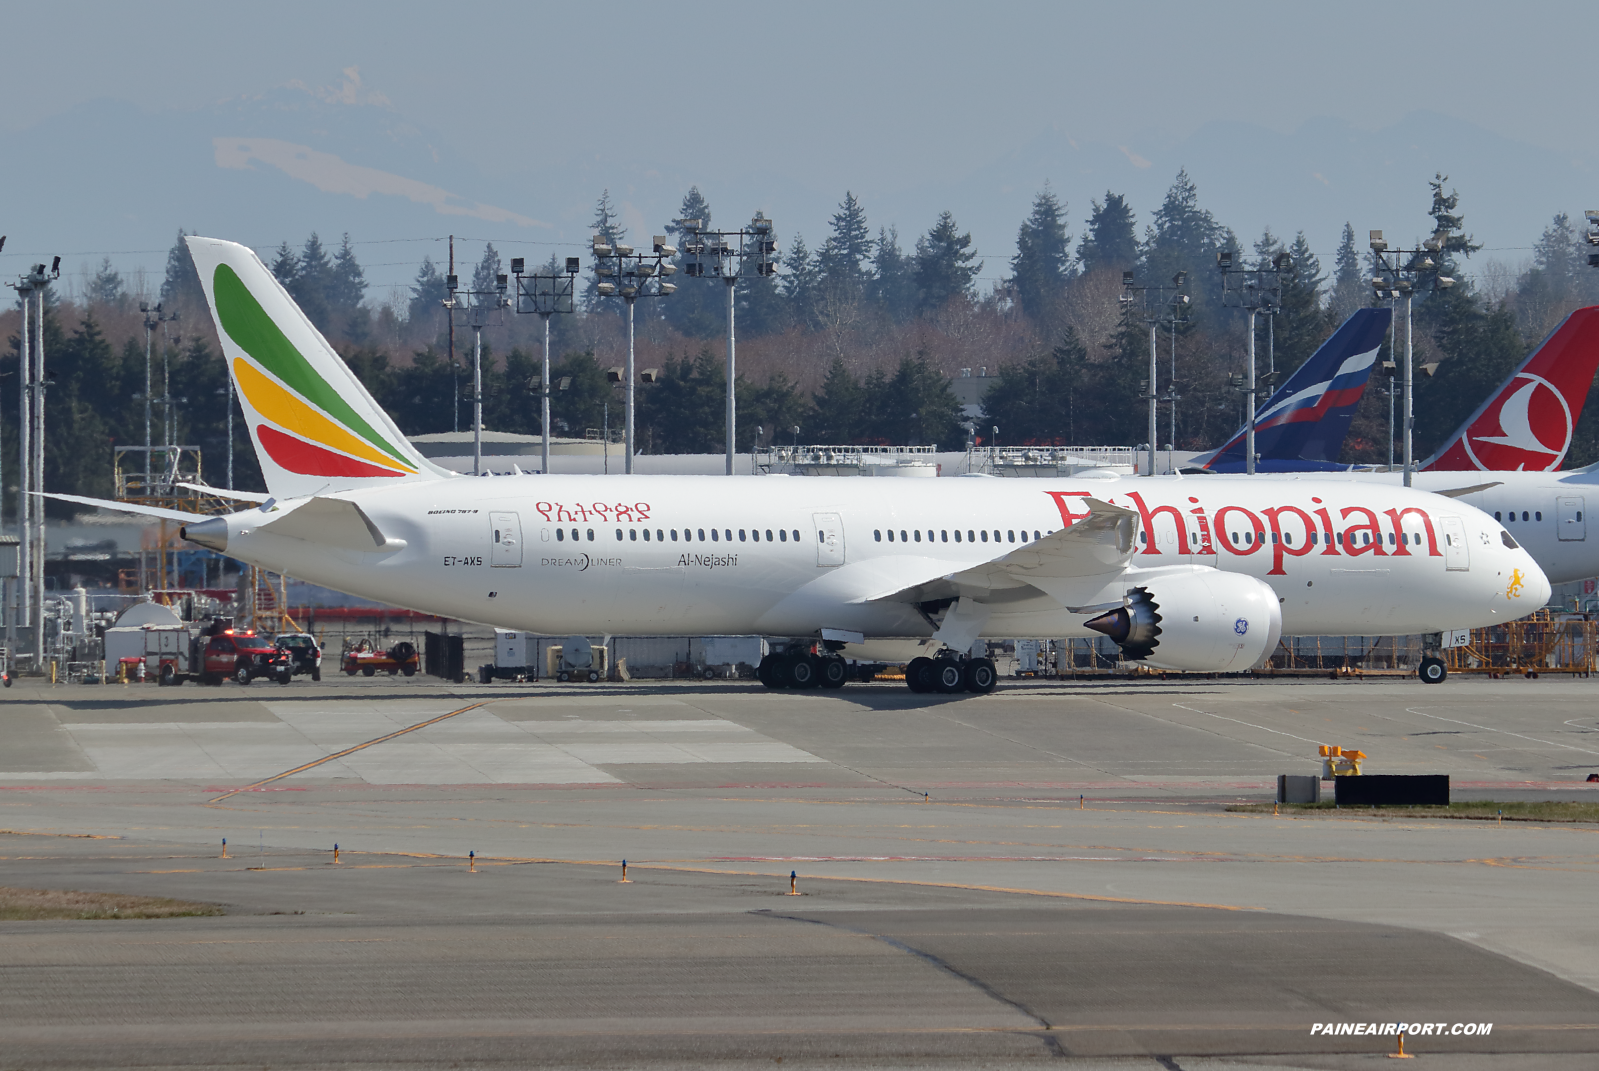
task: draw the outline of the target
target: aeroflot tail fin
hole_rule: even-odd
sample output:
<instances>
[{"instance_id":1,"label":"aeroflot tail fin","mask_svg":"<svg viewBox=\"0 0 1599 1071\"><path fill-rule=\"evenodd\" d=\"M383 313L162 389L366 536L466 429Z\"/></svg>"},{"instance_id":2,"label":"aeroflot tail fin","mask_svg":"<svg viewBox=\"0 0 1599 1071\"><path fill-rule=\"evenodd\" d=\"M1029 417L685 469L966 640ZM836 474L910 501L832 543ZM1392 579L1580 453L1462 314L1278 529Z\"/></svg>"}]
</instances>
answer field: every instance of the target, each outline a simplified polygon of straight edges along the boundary
<instances>
[{"instance_id":1,"label":"aeroflot tail fin","mask_svg":"<svg viewBox=\"0 0 1599 1071\"><path fill-rule=\"evenodd\" d=\"M1336 468L1341 449L1391 319L1391 311L1382 307L1356 310L1256 413L1256 448L1262 471L1300 471ZM1240 429L1230 441L1202 464L1213 472L1237 472L1245 470L1246 429Z\"/></svg>"},{"instance_id":2,"label":"aeroflot tail fin","mask_svg":"<svg viewBox=\"0 0 1599 1071\"><path fill-rule=\"evenodd\" d=\"M215 322L268 489L280 499L449 476L415 450L262 262L245 245L192 236L187 241Z\"/></svg>"},{"instance_id":3,"label":"aeroflot tail fin","mask_svg":"<svg viewBox=\"0 0 1599 1071\"><path fill-rule=\"evenodd\" d=\"M1573 434L1599 364L1599 307L1586 307L1572 312L1470 418L1447 439L1442 447L1419 466L1422 470L1551 471L1558 469L1570 447Z\"/></svg>"}]
</instances>

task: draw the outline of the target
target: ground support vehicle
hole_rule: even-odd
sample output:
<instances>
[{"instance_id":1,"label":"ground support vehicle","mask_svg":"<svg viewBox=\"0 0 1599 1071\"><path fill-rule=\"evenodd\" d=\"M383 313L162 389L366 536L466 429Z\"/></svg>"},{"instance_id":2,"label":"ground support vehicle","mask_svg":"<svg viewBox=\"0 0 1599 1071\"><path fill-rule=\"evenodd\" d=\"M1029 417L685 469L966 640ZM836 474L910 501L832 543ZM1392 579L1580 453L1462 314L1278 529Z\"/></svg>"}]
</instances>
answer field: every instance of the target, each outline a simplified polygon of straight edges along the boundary
<instances>
[{"instance_id":1,"label":"ground support vehicle","mask_svg":"<svg viewBox=\"0 0 1599 1071\"><path fill-rule=\"evenodd\" d=\"M414 645L407 641L399 641L385 650L378 648L367 639L352 642L348 641L341 660L341 668L345 674L353 676L358 672L368 677L373 676L380 670L391 675L413 676L418 670L418 655Z\"/></svg>"},{"instance_id":2,"label":"ground support vehicle","mask_svg":"<svg viewBox=\"0 0 1599 1071\"><path fill-rule=\"evenodd\" d=\"M308 674L313 681L321 681L322 648L310 633L283 633L276 636L276 646L287 654L295 674Z\"/></svg>"},{"instance_id":3,"label":"ground support vehicle","mask_svg":"<svg viewBox=\"0 0 1599 1071\"><path fill-rule=\"evenodd\" d=\"M250 631L228 629L195 642L197 647L203 643L199 674L200 683L219 686L224 679L230 678L241 685L247 685L257 678L266 677L284 686L292 680L294 669L287 653L276 646L273 642Z\"/></svg>"},{"instance_id":4,"label":"ground support vehicle","mask_svg":"<svg viewBox=\"0 0 1599 1071\"><path fill-rule=\"evenodd\" d=\"M496 645L495 662L478 667L478 676L481 684L488 684L497 679L517 681L536 681L538 677L537 667L532 656L535 642L533 635L524 631L495 629Z\"/></svg>"}]
</instances>

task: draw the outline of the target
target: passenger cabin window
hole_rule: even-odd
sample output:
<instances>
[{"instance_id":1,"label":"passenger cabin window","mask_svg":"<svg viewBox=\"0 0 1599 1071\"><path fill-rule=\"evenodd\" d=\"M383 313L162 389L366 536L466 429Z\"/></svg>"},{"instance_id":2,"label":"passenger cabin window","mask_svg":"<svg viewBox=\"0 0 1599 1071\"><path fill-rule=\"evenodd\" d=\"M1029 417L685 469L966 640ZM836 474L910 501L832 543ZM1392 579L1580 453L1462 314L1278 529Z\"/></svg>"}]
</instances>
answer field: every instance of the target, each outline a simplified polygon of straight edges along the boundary
<instances>
[{"instance_id":1,"label":"passenger cabin window","mask_svg":"<svg viewBox=\"0 0 1599 1071\"><path fill-rule=\"evenodd\" d=\"M983 543L988 541L988 530L983 530L981 534L982 539Z\"/></svg>"},{"instance_id":2,"label":"passenger cabin window","mask_svg":"<svg viewBox=\"0 0 1599 1071\"><path fill-rule=\"evenodd\" d=\"M564 541L565 537L565 530L557 528L555 531L557 541Z\"/></svg>"},{"instance_id":3,"label":"passenger cabin window","mask_svg":"<svg viewBox=\"0 0 1599 1071\"><path fill-rule=\"evenodd\" d=\"M914 539L917 543L921 541L921 533L920 529L915 531Z\"/></svg>"},{"instance_id":4,"label":"passenger cabin window","mask_svg":"<svg viewBox=\"0 0 1599 1071\"><path fill-rule=\"evenodd\" d=\"M874 530L874 540L880 542L882 541L882 534L881 530Z\"/></svg>"},{"instance_id":5,"label":"passenger cabin window","mask_svg":"<svg viewBox=\"0 0 1599 1071\"><path fill-rule=\"evenodd\" d=\"M1494 520L1503 522L1502 521L1501 511L1495 511L1494 516Z\"/></svg>"},{"instance_id":6,"label":"passenger cabin window","mask_svg":"<svg viewBox=\"0 0 1599 1071\"><path fill-rule=\"evenodd\" d=\"M738 531L738 537L739 541L746 541L746 532L743 528Z\"/></svg>"},{"instance_id":7,"label":"passenger cabin window","mask_svg":"<svg viewBox=\"0 0 1599 1071\"><path fill-rule=\"evenodd\" d=\"M954 535L955 541L958 543L962 542L962 535L959 530L955 530Z\"/></svg>"},{"instance_id":8,"label":"passenger cabin window","mask_svg":"<svg viewBox=\"0 0 1599 1071\"><path fill-rule=\"evenodd\" d=\"M765 535L766 540L769 542L773 540L772 530L766 530Z\"/></svg>"},{"instance_id":9,"label":"passenger cabin window","mask_svg":"<svg viewBox=\"0 0 1599 1071\"><path fill-rule=\"evenodd\" d=\"M945 543L949 542L949 535L947 530L941 530L940 533L941 538L941 542Z\"/></svg>"},{"instance_id":10,"label":"passenger cabin window","mask_svg":"<svg viewBox=\"0 0 1599 1071\"><path fill-rule=\"evenodd\" d=\"M908 541L908 536L906 530L900 530L900 541L904 542Z\"/></svg>"},{"instance_id":11,"label":"passenger cabin window","mask_svg":"<svg viewBox=\"0 0 1599 1071\"><path fill-rule=\"evenodd\" d=\"M1529 519L1527 511L1522 511L1521 516L1521 520L1524 522Z\"/></svg>"},{"instance_id":12,"label":"passenger cabin window","mask_svg":"<svg viewBox=\"0 0 1599 1071\"><path fill-rule=\"evenodd\" d=\"M779 537L780 541L787 541L787 530L779 530Z\"/></svg>"},{"instance_id":13,"label":"passenger cabin window","mask_svg":"<svg viewBox=\"0 0 1599 1071\"><path fill-rule=\"evenodd\" d=\"M587 532L587 537L588 541L595 541L595 530L591 528L586 530Z\"/></svg>"},{"instance_id":14,"label":"passenger cabin window","mask_svg":"<svg viewBox=\"0 0 1599 1071\"><path fill-rule=\"evenodd\" d=\"M705 530L699 528L698 533L698 539L703 542L706 538L705 534Z\"/></svg>"},{"instance_id":15,"label":"passenger cabin window","mask_svg":"<svg viewBox=\"0 0 1599 1071\"><path fill-rule=\"evenodd\" d=\"M1542 518L1541 511L1537 511L1534 515L1534 521L1541 521Z\"/></svg>"},{"instance_id":16,"label":"passenger cabin window","mask_svg":"<svg viewBox=\"0 0 1599 1071\"><path fill-rule=\"evenodd\" d=\"M719 539L718 530L713 528L711 531L711 541L718 541Z\"/></svg>"},{"instance_id":17,"label":"passenger cabin window","mask_svg":"<svg viewBox=\"0 0 1599 1071\"><path fill-rule=\"evenodd\" d=\"M1007 533L1008 538L1008 542L1015 543L1016 541L1015 531L1010 529Z\"/></svg>"}]
</instances>

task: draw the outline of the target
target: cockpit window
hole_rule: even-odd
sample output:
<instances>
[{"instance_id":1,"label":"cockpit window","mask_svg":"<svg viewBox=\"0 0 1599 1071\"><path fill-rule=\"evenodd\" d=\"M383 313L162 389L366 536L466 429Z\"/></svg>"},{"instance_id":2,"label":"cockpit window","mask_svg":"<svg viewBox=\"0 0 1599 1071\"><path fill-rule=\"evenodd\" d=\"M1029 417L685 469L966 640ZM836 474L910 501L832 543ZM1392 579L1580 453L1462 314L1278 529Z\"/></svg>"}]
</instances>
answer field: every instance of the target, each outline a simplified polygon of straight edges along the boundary
<instances>
[{"instance_id":1,"label":"cockpit window","mask_svg":"<svg viewBox=\"0 0 1599 1071\"><path fill-rule=\"evenodd\" d=\"M1519 549L1519 546L1507 531L1501 530L1501 538L1504 546L1512 550Z\"/></svg>"}]
</instances>

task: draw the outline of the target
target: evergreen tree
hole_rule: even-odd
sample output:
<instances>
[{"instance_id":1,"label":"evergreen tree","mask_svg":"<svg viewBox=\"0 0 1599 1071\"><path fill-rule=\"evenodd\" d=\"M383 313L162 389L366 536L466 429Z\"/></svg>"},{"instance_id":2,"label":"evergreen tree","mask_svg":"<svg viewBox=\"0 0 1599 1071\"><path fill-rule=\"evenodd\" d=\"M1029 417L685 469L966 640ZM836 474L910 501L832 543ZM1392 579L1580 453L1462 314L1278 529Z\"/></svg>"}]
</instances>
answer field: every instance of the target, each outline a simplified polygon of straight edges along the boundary
<instances>
[{"instance_id":1,"label":"evergreen tree","mask_svg":"<svg viewBox=\"0 0 1599 1071\"><path fill-rule=\"evenodd\" d=\"M607 187L596 204L595 214L591 224L592 233L599 236L604 244L613 247L626 241L626 230L619 221ZM585 293L585 307L591 311L607 310L614 314L621 311L621 302L603 300L597 289L599 276L591 274Z\"/></svg>"},{"instance_id":2,"label":"evergreen tree","mask_svg":"<svg viewBox=\"0 0 1599 1071\"><path fill-rule=\"evenodd\" d=\"M835 357L822 384L822 388L814 397L814 415L807 438L818 444L835 445L860 443L868 400L860 382L851 372L842 357Z\"/></svg>"},{"instance_id":3,"label":"evergreen tree","mask_svg":"<svg viewBox=\"0 0 1599 1071\"><path fill-rule=\"evenodd\" d=\"M492 304L495 298L498 277L503 271L501 256L491 243L487 243L482 257L474 269L472 280L473 304Z\"/></svg>"},{"instance_id":4,"label":"evergreen tree","mask_svg":"<svg viewBox=\"0 0 1599 1071\"><path fill-rule=\"evenodd\" d=\"M927 234L918 239L915 257L915 273L919 307L923 312L939 310L956 297L972 298L975 279L982 270L982 262L973 263L975 255L970 249L972 241L970 233L960 234L952 213L946 210Z\"/></svg>"},{"instance_id":5,"label":"evergreen tree","mask_svg":"<svg viewBox=\"0 0 1599 1071\"><path fill-rule=\"evenodd\" d=\"M1012 260L1013 277L1023 312L1036 322L1044 322L1052 313L1071 274L1070 240L1066 230L1066 207L1054 194L1047 184L1034 200L1030 216L1021 225L1017 240L1017 254Z\"/></svg>"},{"instance_id":6,"label":"evergreen tree","mask_svg":"<svg viewBox=\"0 0 1599 1071\"><path fill-rule=\"evenodd\" d=\"M164 279L160 289L160 299L164 306L171 308L182 307L186 312L204 308L205 302L198 274L185 241L185 232L180 228L174 245L169 251Z\"/></svg>"},{"instance_id":7,"label":"evergreen tree","mask_svg":"<svg viewBox=\"0 0 1599 1071\"><path fill-rule=\"evenodd\" d=\"M1356 311L1369 304L1369 289L1361 269L1360 258L1355 242L1355 234L1351 224L1346 221L1336 256L1335 271L1329 305L1334 323L1341 323Z\"/></svg>"},{"instance_id":8,"label":"evergreen tree","mask_svg":"<svg viewBox=\"0 0 1599 1071\"><path fill-rule=\"evenodd\" d=\"M753 337L781 332L790 326L793 319L778 276L761 276L750 271L743 273L735 290L738 331L741 337ZM775 232L770 240L777 241ZM745 263L754 263L749 258Z\"/></svg>"},{"instance_id":9,"label":"evergreen tree","mask_svg":"<svg viewBox=\"0 0 1599 1071\"><path fill-rule=\"evenodd\" d=\"M880 402L874 429L875 435L895 444L934 445L947 450L958 449L965 442L961 424L961 408L953 392L951 381L929 363L924 354L919 353L914 357L902 357L886 390L876 396Z\"/></svg>"},{"instance_id":10,"label":"evergreen tree","mask_svg":"<svg viewBox=\"0 0 1599 1071\"><path fill-rule=\"evenodd\" d=\"M1283 376L1290 374L1312 355L1337 324L1329 322L1328 314L1322 309L1321 292L1325 282L1319 260L1311 249L1304 232L1299 231L1291 247L1285 250L1290 258L1290 272L1282 279L1279 311L1273 318L1272 329L1275 342L1276 368Z\"/></svg>"},{"instance_id":11,"label":"evergreen tree","mask_svg":"<svg viewBox=\"0 0 1599 1071\"><path fill-rule=\"evenodd\" d=\"M895 227L882 228L876 241L871 286L875 302L896 323L903 323L914 317L916 310L916 286L913 259L902 252Z\"/></svg>"},{"instance_id":12,"label":"evergreen tree","mask_svg":"<svg viewBox=\"0 0 1599 1071\"><path fill-rule=\"evenodd\" d=\"M1254 244L1254 251L1256 255L1256 267L1263 270L1271 268L1275 257L1284 251L1281 241L1273 234L1269 225L1264 228L1262 235Z\"/></svg>"},{"instance_id":13,"label":"evergreen tree","mask_svg":"<svg viewBox=\"0 0 1599 1071\"><path fill-rule=\"evenodd\" d=\"M807 427L813 425L816 414L808 405L804 396L782 372L772 375L763 386L755 387L740 376L735 386L740 417L737 433L737 449L752 450L755 445L755 428L760 427L766 430L763 443L771 443L778 430L796 426Z\"/></svg>"},{"instance_id":14,"label":"evergreen tree","mask_svg":"<svg viewBox=\"0 0 1599 1071\"><path fill-rule=\"evenodd\" d=\"M286 282L285 286L307 317L325 335L330 327L331 308L329 297L332 280L332 265L317 233L313 231L299 253L292 282Z\"/></svg>"},{"instance_id":15,"label":"evergreen tree","mask_svg":"<svg viewBox=\"0 0 1599 1071\"><path fill-rule=\"evenodd\" d=\"M1134 216L1124 196L1107 191L1105 201L1092 200L1093 209L1078 250L1078 259L1083 273L1105 270L1121 271L1133 268L1138 259L1138 244Z\"/></svg>"},{"instance_id":16,"label":"evergreen tree","mask_svg":"<svg viewBox=\"0 0 1599 1071\"><path fill-rule=\"evenodd\" d=\"M352 316L364 301L367 286L363 271L353 251L347 231L343 236L340 248L334 258L330 273L327 299L332 309L346 318Z\"/></svg>"},{"instance_id":17,"label":"evergreen tree","mask_svg":"<svg viewBox=\"0 0 1599 1071\"><path fill-rule=\"evenodd\" d=\"M824 284L833 286L844 285L859 293L863 283L870 275L869 265L873 254L874 245L863 208L851 192L847 191L845 199L831 218L831 234L817 255L817 262Z\"/></svg>"},{"instance_id":18,"label":"evergreen tree","mask_svg":"<svg viewBox=\"0 0 1599 1071\"><path fill-rule=\"evenodd\" d=\"M126 305L127 299L124 282L119 272L114 269L109 257L104 257L100 267L88 285L87 300L92 305L121 307Z\"/></svg>"},{"instance_id":19,"label":"evergreen tree","mask_svg":"<svg viewBox=\"0 0 1599 1071\"><path fill-rule=\"evenodd\" d=\"M425 255L411 288L411 297L408 304L407 318L414 331L419 326L426 328L430 334L437 334L442 303L448 296L445 276L440 273L430 257Z\"/></svg>"},{"instance_id":20,"label":"evergreen tree","mask_svg":"<svg viewBox=\"0 0 1599 1071\"><path fill-rule=\"evenodd\" d=\"M1582 273L1590 270L1584 266L1581 245L1567 213L1558 213L1535 244L1533 263L1517 282L1515 304L1524 333L1529 340L1542 338L1551 330L1575 307L1582 297Z\"/></svg>"},{"instance_id":21,"label":"evergreen tree","mask_svg":"<svg viewBox=\"0 0 1599 1071\"><path fill-rule=\"evenodd\" d=\"M796 235L784 260L780 291L788 303L791 319L801 324L810 324L814 320L818 291L820 284L820 270L801 235Z\"/></svg>"},{"instance_id":22,"label":"evergreen tree","mask_svg":"<svg viewBox=\"0 0 1599 1071\"><path fill-rule=\"evenodd\" d=\"M983 397L983 427L1000 426L1003 442L1033 445L1069 445L1076 442L1076 399L1081 390L1087 359L1087 352L1074 329L1067 325L1059 344L1048 354L1037 355L1023 362L1001 367L997 382L988 388Z\"/></svg>"},{"instance_id":23,"label":"evergreen tree","mask_svg":"<svg viewBox=\"0 0 1599 1071\"><path fill-rule=\"evenodd\" d=\"M269 268L277 281L287 289L293 285L299 273L299 258L285 240L277 250L272 263Z\"/></svg>"},{"instance_id":24,"label":"evergreen tree","mask_svg":"<svg viewBox=\"0 0 1599 1071\"><path fill-rule=\"evenodd\" d=\"M1215 269L1217 251L1238 248L1235 236L1216 221L1212 213L1200 207L1196 187L1184 170L1180 170L1154 217L1146 239L1141 275L1153 283L1163 284L1179 271L1187 271L1189 291L1194 296L1195 312L1202 314L1205 306L1219 304L1221 282Z\"/></svg>"},{"instance_id":25,"label":"evergreen tree","mask_svg":"<svg viewBox=\"0 0 1599 1071\"><path fill-rule=\"evenodd\" d=\"M650 453L705 453L715 451L725 440L725 413L726 381L721 362L707 349L703 349L693 358L673 358L665 361L659 382L642 394L638 415L640 435Z\"/></svg>"},{"instance_id":26,"label":"evergreen tree","mask_svg":"<svg viewBox=\"0 0 1599 1071\"><path fill-rule=\"evenodd\" d=\"M679 289L669 300L662 303L662 313L666 321L683 334L692 338L706 339L715 337L726 331L725 282L719 279L693 279L681 274L677 280ZM693 186L683 198L677 219L699 220L701 230L712 229L711 207L697 186ZM683 245L692 239L692 235L675 219L663 228L680 251L674 261L681 268L685 260ZM754 276L752 271L740 279L739 287L743 288L746 279Z\"/></svg>"}]
</instances>

